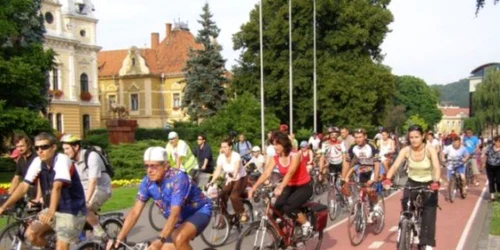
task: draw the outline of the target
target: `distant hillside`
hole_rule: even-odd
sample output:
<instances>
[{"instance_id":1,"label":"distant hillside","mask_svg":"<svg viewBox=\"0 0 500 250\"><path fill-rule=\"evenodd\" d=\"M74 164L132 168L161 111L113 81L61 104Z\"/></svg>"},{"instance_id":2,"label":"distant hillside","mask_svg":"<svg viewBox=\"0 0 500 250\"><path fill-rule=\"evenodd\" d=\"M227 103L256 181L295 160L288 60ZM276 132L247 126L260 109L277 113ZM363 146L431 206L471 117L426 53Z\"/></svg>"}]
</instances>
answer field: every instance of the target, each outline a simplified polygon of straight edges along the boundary
<instances>
[{"instance_id":1,"label":"distant hillside","mask_svg":"<svg viewBox=\"0 0 500 250\"><path fill-rule=\"evenodd\" d=\"M440 92L440 103L457 106L464 108L469 107L469 79L463 79L455 82L443 85L432 85L429 87L436 89Z\"/></svg>"}]
</instances>

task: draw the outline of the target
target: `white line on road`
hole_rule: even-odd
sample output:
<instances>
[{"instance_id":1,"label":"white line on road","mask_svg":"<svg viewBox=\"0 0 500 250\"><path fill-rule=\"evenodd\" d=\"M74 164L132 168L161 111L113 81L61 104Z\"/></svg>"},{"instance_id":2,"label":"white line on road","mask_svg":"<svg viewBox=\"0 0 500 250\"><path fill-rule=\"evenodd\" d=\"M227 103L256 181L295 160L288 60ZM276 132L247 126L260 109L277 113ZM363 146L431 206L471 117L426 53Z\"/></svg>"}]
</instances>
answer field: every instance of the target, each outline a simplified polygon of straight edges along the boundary
<instances>
[{"instance_id":1,"label":"white line on road","mask_svg":"<svg viewBox=\"0 0 500 250\"><path fill-rule=\"evenodd\" d=\"M475 219L477 215L477 212L478 210L484 195L486 191L486 188L488 184L486 182L485 186L482 191L481 194L476 202L476 203L471 216L470 216L468 221L466 225L464 230L461 235L460 240L458 244L456 249L458 250L462 250L464 248L465 242L471 228L472 224Z\"/></svg>"},{"instance_id":2,"label":"white line on road","mask_svg":"<svg viewBox=\"0 0 500 250\"><path fill-rule=\"evenodd\" d=\"M370 244L368 248L371 249L377 249L381 247L384 243L383 241L375 241L371 244Z\"/></svg>"}]
</instances>

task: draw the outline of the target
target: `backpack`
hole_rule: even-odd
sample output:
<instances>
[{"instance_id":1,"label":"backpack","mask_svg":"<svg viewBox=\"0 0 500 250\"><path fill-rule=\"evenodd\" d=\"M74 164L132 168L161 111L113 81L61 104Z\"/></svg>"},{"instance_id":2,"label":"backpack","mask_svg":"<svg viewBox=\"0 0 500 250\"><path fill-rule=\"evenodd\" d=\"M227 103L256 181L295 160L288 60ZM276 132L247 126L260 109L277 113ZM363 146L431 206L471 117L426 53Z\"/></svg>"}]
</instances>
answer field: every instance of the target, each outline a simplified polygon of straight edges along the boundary
<instances>
[{"instance_id":1,"label":"backpack","mask_svg":"<svg viewBox=\"0 0 500 250\"><path fill-rule=\"evenodd\" d=\"M88 159L91 152L94 152L98 154L103 162L105 166L105 170L101 171L106 173L111 177L109 178L113 178L115 174L113 167L112 167L110 162L109 162L107 153L100 147L98 146L89 146L85 147L86 151L84 155L84 160L85 166L84 170L88 169Z\"/></svg>"}]
</instances>

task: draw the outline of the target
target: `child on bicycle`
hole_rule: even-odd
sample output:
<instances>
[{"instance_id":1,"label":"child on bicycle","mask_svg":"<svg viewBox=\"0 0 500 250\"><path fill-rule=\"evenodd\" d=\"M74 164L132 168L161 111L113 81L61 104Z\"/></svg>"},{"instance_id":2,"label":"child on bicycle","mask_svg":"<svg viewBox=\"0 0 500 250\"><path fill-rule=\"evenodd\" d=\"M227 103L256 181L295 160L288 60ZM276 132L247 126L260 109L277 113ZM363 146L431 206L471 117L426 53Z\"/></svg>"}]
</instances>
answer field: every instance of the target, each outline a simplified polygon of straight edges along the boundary
<instances>
[{"instance_id":1,"label":"child on bicycle","mask_svg":"<svg viewBox=\"0 0 500 250\"><path fill-rule=\"evenodd\" d=\"M441 155L443 162L446 158L446 164L448 172L447 177L449 182L452 176L451 175L453 169L460 174L460 177L462 181L462 189L463 194L466 194L465 169L465 165L469 159L470 156L467 150L461 143L460 137L453 137L451 145L445 147Z\"/></svg>"}]
</instances>

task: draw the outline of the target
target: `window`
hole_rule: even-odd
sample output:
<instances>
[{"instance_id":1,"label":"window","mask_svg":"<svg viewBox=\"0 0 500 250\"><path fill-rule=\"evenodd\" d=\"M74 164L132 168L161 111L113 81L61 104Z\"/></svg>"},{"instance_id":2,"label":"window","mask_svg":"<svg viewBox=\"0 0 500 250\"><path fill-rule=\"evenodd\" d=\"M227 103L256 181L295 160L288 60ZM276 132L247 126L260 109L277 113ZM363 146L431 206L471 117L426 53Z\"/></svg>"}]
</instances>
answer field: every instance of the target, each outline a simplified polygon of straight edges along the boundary
<instances>
[{"instance_id":1,"label":"window","mask_svg":"<svg viewBox=\"0 0 500 250\"><path fill-rule=\"evenodd\" d=\"M131 94L130 99L131 97L130 107L131 105L131 111L138 111L139 109L139 95L137 94Z\"/></svg>"},{"instance_id":2,"label":"window","mask_svg":"<svg viewBox=\"0 0 500 250\"><path fill-rule=\"evenodd\" d=\"M56 129L57 131L62 133L63 129L62 113L61 115L61 113L57 113L56 116Z\"/></svg>"},{"instance_id":3,"label":"window","mask_svg":"<svg viewBox=\"0 0 500 250\"><path fill-rule=\"evenodd\" d=\"M52 88L53 90L57 90L59 89L58 82L58 69L53 69L52 74Z\"/></svg>"},{"instance_id":4,"label":"window","mask_svg":"<svg viewBox=\"0 0 500 250\"><path fill-rule=\"evenodd\" d=\"M87 134L90 129L90 116L88 114L84 114L86 115L83 115L82 119L83 131L84 135L88 135Z\"/></svg>"},{"instance_id":5,"label":"window","mask_svg":"<svg viewBox=\"0 0 500 250\"><path fill-rule=\"evenodd\" d=\"M81 31L80 29L80 36L85 37L86 35L86 31L82 29Z\"/></svg>"},{"instance_id":6,"label":"window","mask_svg":"<svg viewBox=\"0 0 500 250\"><path fill-rule=\"evenodd\" d=\"M51 12L46 12L44 18L45 16L45 20L48 24L52 24L54 20L54 18Z\"/></svg>"},{"instance_id":7,"label":"window","mask_svg":"<svg viewBox=\"0 0 500 250\"><path fill-rule=\"evenodd\" d=\"M114 105L116 102L116 96L114 95L109 95L108 98L108 109L111 110L112 110L113 103Z\"/></svg>"},{"instance_id":8,"label":"window","mask_svg":"<svg viewBox=\"0 0 500 250\"><path fill-rule=\"evenodd\" d=\"M52 113L48 113L48 118L51 128L53 128L54 124L53 126L54 122L53 120L54 118Z\"/></svg>"},{"instance_id":9,"label":"window","mask_svg":"<svg viewBox=\"0 0 500 250\"><path fill-rule=\"evenodd\" d=\"M86 73L82 73L80 77L80 81L81 93L85 92L89 92L88 79L88 77Z\"/></svg>"},{"instance_id":10,"label":"window","mask_svg":"<svg viewBox=\"0 0 500 250\"><path fill-rule=\"evenodd\" d=\"M180 95L179 93L174 93L173 96L173 107L175 108L179 108L181 106Z\"/></svg>"}]
</instances>

